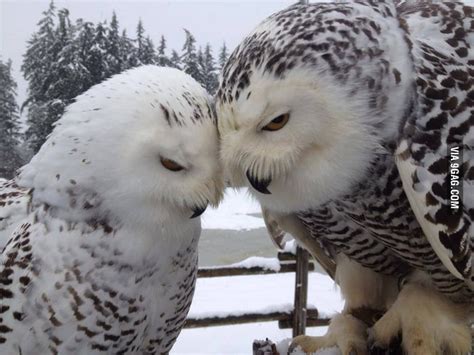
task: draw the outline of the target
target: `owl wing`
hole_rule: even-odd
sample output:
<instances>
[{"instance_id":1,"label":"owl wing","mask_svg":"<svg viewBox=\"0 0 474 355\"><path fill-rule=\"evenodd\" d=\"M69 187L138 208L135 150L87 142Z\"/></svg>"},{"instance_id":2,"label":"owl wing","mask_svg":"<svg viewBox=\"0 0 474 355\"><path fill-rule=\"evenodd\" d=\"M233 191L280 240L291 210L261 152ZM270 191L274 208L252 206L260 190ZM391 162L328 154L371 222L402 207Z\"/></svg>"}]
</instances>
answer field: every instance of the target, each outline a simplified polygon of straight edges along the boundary
<instances>
[{"instance_id":1,"label":"owl wing","mask_svg":"<svg viewBox=\"0 0 474 355\"><path fill-rule=\"evenodd\" d=\"M407 39L410 43L415 72L415 97L412 102L412 110L401 128L401 135L396 152L396 162L403 184L404 189L417 219L430 243L440 259L453 275L461 279L468 278L472 271L471 261L474 230L472 223L474 216L474 78L474 27L473 8L456 2L441 4L423 2L412 6L405 4L399 8L399 16L402 25L407 32Z\"/></svg>"},{"instance_id":2,"label":"owl wing","mask_svg":"<svg viewBox=\"0 0 474 355\"><path fill-rule=\"evenodd\" d=\"M0 252L5 246L13 231L27 215L27 207L30 200L29 190L18 187L13 180L0 179Z\"/></svg>"}]
</instances>

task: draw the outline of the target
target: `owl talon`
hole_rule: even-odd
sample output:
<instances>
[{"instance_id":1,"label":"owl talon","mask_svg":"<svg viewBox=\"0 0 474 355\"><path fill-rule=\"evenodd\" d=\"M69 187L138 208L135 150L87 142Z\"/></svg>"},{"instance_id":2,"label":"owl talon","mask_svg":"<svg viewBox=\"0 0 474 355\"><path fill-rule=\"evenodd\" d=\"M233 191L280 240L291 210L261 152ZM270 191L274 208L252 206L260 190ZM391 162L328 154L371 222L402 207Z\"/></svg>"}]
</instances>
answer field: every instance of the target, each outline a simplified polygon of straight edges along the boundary
<instances>
[{"instance_id":1,"label":"owl talon","mask_svg":"<svg viewBox=\"0 0 474 355\"><path fill-rule=\"evenodd\" d=\"M369 355L386 355L387 349L388 348L384 346L378 342L377 343L373 334L373 329L371 328L367 330L368 335L368 339L367 342L369 351Z\"/></svg>"},{"instance_id":2,"label":"owl talon","mask_svg":"<svg viewBox=\"0 0 474 355\"><path fill-rule=\"evenodd\" d=\"M289 348L289 354L298 347L307 354L311 354L323 348L338 347L343 355L368 355L366 339L367 341L366 332L367 326L361 321L349 314L339 314L332 319L326 335L317 337L305 336L304 335L294 338Z\"/></svg>"},{"instance_id":3,"label":"owl talon","mask_svg":"<svg viewBox=\"0 0 474 355\"><path fill-rule=\"evenodd\" d=\"M369 348L369 355L386 355L387 350L383 348L377 346L373 346Z\"/></svg>"},{"instance_id":4,"label":"owl talon","mask_svg":"<svg viewBox=\"0 0 474 355\"><path fill-rule=\"evenodd\" d=\"M387 355L397 355L402 354L404 349L407 354L420 355L431 354L435 355L446 354L468 354L471 348L471 337L468 322L463 311L463 306L454 304L431 289L415 284L408 284L403 288L395 302L380 320L369 331L369 341L376 345L371 347L371 354L379 355L376 352L372 353L372 349L382 346L389 348ZM402 337L398 336L401 331Z\"/></svg>"}]
</instances>

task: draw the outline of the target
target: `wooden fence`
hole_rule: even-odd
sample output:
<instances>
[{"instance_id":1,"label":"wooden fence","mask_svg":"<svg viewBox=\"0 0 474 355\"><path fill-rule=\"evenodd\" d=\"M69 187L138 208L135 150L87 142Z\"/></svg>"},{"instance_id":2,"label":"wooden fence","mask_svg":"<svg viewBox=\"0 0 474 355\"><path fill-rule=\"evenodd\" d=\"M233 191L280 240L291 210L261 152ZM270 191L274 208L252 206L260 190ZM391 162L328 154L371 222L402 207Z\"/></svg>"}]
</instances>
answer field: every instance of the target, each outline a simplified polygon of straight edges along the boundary
<instances>
[{"instance_id":1,"label":"wooden fence","mask_svg":"<svg viewBox=\"0 0 474 355\"><path fill-rule=\"evenodd\" d=\"M314 262L309 260L309 255L307 251L302 248L298 247L295 255L291 253L278 253L278 258L280 265L279 271L272 270L264 267L252 267L248 268L240 266L209 267L200 268L198 272L198 278L221 277L270 274L294 272L295 274L294 308L292 312L250 313L239 315L232 315L201 318L188 318L185 325L186 328L193 328L240 324L273 321L278 321L279 328L284 329L293 328L293 337L305 333L306 326L323 326L328 325L329 319L319 317L318 310L314 308L307 309L308 275L308 271L313 271L315 267Z\"/></svg>"}]
</instances>

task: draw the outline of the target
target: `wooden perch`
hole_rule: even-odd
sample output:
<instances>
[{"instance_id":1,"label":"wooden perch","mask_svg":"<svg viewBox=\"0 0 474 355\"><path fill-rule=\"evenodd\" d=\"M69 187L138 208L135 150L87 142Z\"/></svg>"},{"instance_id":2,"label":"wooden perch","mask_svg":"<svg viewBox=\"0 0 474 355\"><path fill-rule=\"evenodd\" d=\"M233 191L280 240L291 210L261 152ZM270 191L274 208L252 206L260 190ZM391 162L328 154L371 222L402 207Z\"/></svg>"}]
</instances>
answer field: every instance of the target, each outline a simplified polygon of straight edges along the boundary
<instances>
[{"instance_id":1,"label":"wooden perch","mask_svg":"<svg viewBox=\"0 0 474 355\"><path fill-rule=\"evenodd\" d=\"M290 263L288 264L281 264L280 269L276 271L272 269L261 267L251 267L249 268L240 266L236 267L231 266L217 267L205 267L199 268L198 273L198 277L201 278L219 277L228 276L254 275L283 273L296 272L296 263ZM310 264L308 267L308 271L314 271L314 264Z\"/></svg>"},{"instance_id":2,"label":"wooden perch","mask_svg":"<svg viewBox=\"0 0 474 355\"><path fill-rule=\"evenodd\" d=\"M295 280L294 312L293 323L293 337L304 334L306 329L307 311L307 301L308 279L308 252L304 249L298 246L297 251L297 258Z\"/></svg>"},{"instance_id":3,"label":"wooden perch","mask_svg":"<svg viewBox=\"0 0 474 355\"><path fill-rule=\"evenodd\" d=\"M202 327L219 326L240 324L273 321L279 321L280 328L292 328L293 320L294 316L292 312L275 311L277 312L264 313L247 313L240 315L229 315L200 318L193 318L191 317L186 320L185 328L195 328ZM307 309L307 322L310 324L323 325L327 325L329 321L328 319L319 319L317 309Z\"/></svg>"}]
</instances>

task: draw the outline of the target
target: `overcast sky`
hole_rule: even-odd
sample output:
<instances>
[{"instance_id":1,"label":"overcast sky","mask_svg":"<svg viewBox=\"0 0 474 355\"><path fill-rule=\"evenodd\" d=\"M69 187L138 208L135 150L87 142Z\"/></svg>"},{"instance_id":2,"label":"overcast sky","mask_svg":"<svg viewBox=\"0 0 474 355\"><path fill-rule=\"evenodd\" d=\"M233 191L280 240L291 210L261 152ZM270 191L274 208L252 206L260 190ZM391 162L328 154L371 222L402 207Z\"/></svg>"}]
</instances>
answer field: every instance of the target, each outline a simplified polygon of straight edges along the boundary
<instances>
[{"instance_id":1,"label":"overcast sky","mask_svg":"<svg viewBox=\"0 0 474 355\"><path fill-rule=\"evenodd\" d=\"M246 34L267 16L297 1L295 0L174 0L170 1L156 0L127 1L97 0L59 0L55 1L57 8L67 7L70 11L71 19L83 18L94 23L110 19L112 11L116 11L121 28L126 28L129 34L133 37L139 17L143 22L146 30L157 45L161 35L165 36L168 41L168 48L174 48L180 50L184 40L183 28L189 29L195 36L199 45L203 45L207 42L211 43L215 53L225 40L230 50L234 48ZM36 24L42 16L42 12L48 7L49 0L0 0L0 56L5 60L11 58L13 62L14 75L19 85L18 100L20 106L24 99L26 92L26 84L20 72L20 68L27 41L36 29ZM467 4L474 5L474 0L465 0Z\"/></svg>"},{"instance_id":2,"label":"overcast sky","mask_svg":"<svg viewBox=\"0 0 474 355\"><path fill-rule=\"evenodd\" d=\"M126 28L129 35L133 37L139 17L143 21L145 29L157 45L161 35L165 36L168 42L168 48L174 48L180 50L184 42L184 35L183 28L189 29L195 36L200 46L209 41L216 52L225 40L230 49L236 46L242 38L267 16L295 2L295 0L243 0L198 1L194 0L154 1L118 1L64 0L55 2L58 9L64 7L70 10L71 19L83 18L95 23L99 21L109 20L115 9L121 29ZM26 85L20 72L20 68L27 41L36 29L36 24L42 16L42 12L48 7L49 0L0 0L0 54L3 60L12 59L15 78L19 83L18 101L21 105L25 97Z\"/></svg>"}]
</instances>

